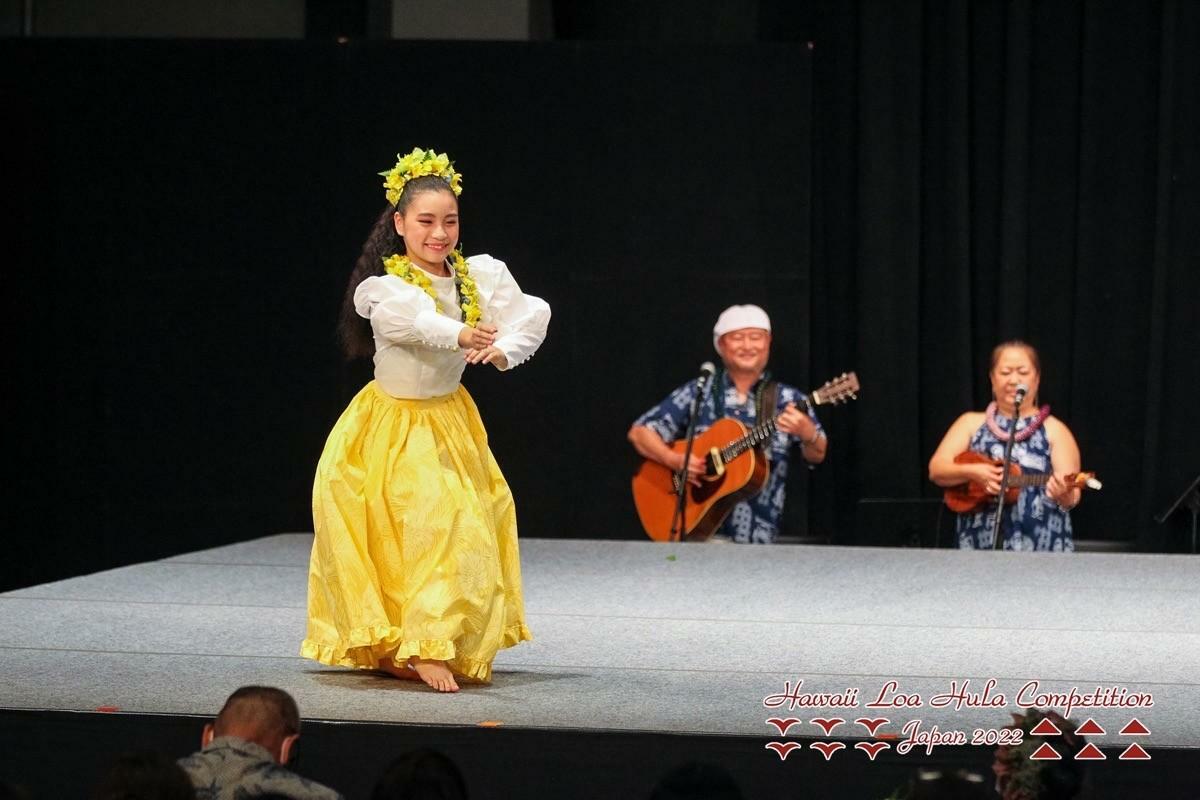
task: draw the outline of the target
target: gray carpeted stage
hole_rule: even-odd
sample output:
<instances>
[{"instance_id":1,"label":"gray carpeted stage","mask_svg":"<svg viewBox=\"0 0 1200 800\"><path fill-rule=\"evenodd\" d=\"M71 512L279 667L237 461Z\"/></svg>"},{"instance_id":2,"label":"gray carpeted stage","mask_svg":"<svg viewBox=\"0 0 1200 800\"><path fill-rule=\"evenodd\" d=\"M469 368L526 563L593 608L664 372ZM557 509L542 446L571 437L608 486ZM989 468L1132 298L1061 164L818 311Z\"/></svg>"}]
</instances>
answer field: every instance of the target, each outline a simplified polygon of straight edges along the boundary
<instances>
[{"instance_id":1,"label":"gray carpeted stage","mask_svg":"<svg viewBox=\"0 0 1200 800\"><path fill-rule=\"evenodd\" d=\"M1108 749L1136 741L1117 731L1136 716L1152 733L1135 740L1147 748L1200 748L1200 559L1186 556L1111 554L1060 555L804 546L671 545L637 541L524 540L522 551L528 622L537 640L499 654L492 687L469 687L457 696L437 696L421 687L371 673L325 668L296 656L304 630L306 569L312 534L285 534L0 594L1 707L211 716L234 687L252 682L278 685L295 694L305 718L422 724L672 732L782 738L766 718L798 717L786 738L823 738L813 717L844 717L831 738L869 738L856 717L887 718L879 734L897 734L911 720L946 731L997 728L1009 722L1021 686L1036 679L1041 691L1090 693L1099 687L1153 695L1153 708L1083 708L1070 713L1078 723L1091 717L1108 732L1092 739ZM764 708L763 699L802 679L804 692L859 690L857 708ZM978 692L991 677L1007 702L988 708L933 708L932 698L967 680ZM866 707L892 679L900 692L922 696L916 709Z\"/></svg>"}]
</instances>

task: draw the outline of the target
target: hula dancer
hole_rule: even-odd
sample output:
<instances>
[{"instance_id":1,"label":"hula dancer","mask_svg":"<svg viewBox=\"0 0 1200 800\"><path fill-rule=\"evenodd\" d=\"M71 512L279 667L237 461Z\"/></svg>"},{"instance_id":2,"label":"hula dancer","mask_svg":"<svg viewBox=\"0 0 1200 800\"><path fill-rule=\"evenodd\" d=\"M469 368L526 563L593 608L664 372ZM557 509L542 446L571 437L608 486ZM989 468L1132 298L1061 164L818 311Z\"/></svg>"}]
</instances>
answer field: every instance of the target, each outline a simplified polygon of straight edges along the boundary
<instances>
[{"instance_id":1,"label":"hula dancer","mask_svg":"<svg viewBox=\"0 0 1200 800\"><path fill-rule=\"evenodd\" d=\"M458 691L460 681L489 682L495 653L532 637L525 625L514 504L510 490L491 453L477 407L459 380L466 366L487 364L506 371L530 358L545 338L551 308L541 299L523 293L503 262L485 254L464 258L458 246L461 177L446 155L416 148L382 176L389 205L373 227L348 282L338 329L347 358L374 356L374 378L353 399L330 433L317 469L313 494L315 538L308 581L308 626L300 654L325 664L382 670L404 679L421 680L440 692Z\"/></svg>"}]
</instances>

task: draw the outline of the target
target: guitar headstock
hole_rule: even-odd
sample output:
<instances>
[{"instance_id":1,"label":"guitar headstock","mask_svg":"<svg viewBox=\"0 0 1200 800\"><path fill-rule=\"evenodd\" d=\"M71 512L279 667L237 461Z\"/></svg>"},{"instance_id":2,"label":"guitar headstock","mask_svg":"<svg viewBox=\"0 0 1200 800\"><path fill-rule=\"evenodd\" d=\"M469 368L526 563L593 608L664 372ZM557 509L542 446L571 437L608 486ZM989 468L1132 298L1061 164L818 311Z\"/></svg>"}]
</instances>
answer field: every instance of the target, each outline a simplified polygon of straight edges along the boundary
<instances>
[{"instance_id":1,"label":"guitar headstock","mask_svg":"<svg viewBox=\"0 0 1200 800\"><path fill-rule=\"evenodd\" d=\"M833 378L811 393L811 397L813 405L832 404L837 404L856 399L861 386L855 372L849 372Z\"/></svg>"}]
</instances>

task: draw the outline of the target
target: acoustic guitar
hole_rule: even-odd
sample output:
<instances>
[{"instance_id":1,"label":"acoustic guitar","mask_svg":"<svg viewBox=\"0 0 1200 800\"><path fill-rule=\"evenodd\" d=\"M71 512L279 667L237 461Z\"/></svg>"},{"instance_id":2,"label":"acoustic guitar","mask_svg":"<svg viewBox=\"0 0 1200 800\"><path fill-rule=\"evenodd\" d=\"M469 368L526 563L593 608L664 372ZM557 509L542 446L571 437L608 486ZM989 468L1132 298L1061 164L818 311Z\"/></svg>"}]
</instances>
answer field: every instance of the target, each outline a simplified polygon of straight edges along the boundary
<instances>
[{"instance_id":1,"label":"acoustic guitar","mask_svg":"<svg viewBox=\"0 0 1200 800\"><path fill-rule=\"evenodd\" d=\"M970 513L983 510L994 504L994 496L988 494L984 484L972 481L944 489L944 502L947 507L958 513ZM1010 463L1008 485L1005 494L1005 505L1016 503L1022 488L1044 486L1052 476L1048 474L1024 474L1017 463ZM1098 490L1103 487L1094 472L1082 472L1065 476L1064 481L1070 486ZM1002 459L994 459L974 451L966 451L955 456L954 462L959 464L992 463L998 466L1002 464Z\"/></svg>"},{"instance_id":2,"label":"acoustic guitar","mask_svg":"<svg viewBox=\"0 0 1200 800\"><path fill-rule=\"evenodd\" d=\"M776 433L778 417L774 416L750 429L738 420L726 417L716 421L709 429L695 435L692 454L705 458L706 469L699 486L686 484L687 495L680 535L685 541L702 541L710 539L737 502L755 495L765 486L769 473L768 461L758 447ZM670 541L671 525L676 512L680 476L674 471L652 460L645 460L632 480L633 499L643 528L652 540ZM797 405L810 407L843 403L855 398L860 388L856 373L850 372L828 381L820 388L798 398ZM670 445L675 452L683 454L686 441L678 441Z\"/></svg>"}]
</instances>

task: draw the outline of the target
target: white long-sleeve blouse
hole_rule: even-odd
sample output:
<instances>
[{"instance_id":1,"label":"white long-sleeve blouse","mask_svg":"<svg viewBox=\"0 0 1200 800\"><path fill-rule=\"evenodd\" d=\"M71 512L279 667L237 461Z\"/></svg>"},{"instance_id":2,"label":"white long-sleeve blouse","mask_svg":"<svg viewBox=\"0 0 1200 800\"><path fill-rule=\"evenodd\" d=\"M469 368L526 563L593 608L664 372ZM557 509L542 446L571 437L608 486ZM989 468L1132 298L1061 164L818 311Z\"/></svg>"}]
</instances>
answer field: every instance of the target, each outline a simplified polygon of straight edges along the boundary
<instances>
[{"instance_id":1,"label":"white long-sleeve blouse","mask_svg":"<svg viewBox=\"0 0 1200 800\"><path fill-rule=\"evenodd\" d=\"M421 289L396 276L385 275L366 278L355 290L354 304L359 315L370 320L375 343L374 370L376 383L388 394L396 398L423 399L449 394L457 388L466 365L457 340L463 324L453 277L429 277L442 311L438 312L433 299ZM478 288L482 322L498 326L495 346L505 353L508 370L530 359L544 340L551 314L549 305L541 298L523 293L504 263L486 254L467 258L468 269Z\"/></svg>"}]
</instances>

